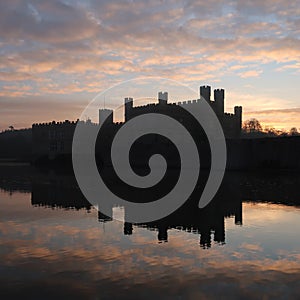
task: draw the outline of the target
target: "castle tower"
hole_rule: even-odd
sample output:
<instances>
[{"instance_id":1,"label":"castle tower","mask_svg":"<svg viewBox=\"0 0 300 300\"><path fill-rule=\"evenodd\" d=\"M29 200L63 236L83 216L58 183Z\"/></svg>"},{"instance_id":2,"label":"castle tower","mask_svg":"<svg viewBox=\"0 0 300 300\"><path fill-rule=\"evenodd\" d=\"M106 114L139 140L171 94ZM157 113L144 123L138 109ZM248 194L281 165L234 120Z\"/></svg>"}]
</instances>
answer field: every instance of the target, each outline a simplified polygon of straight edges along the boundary
<instances>
[{"instance_id":1,"label":"castle tower","mask_svg":"<svg viewBox=\"0 0 300 300\"><path fill-rule=\"evenodd\" d=\"M242 124L242 106L235 106L234 109L234 113L236 120L237 132L239 133L241 132Z\"/></svg>"},{"instance_id":2,"label":"castle tower","mask_svg":"<svg viewBox=\"0 0 300 300\"><path fill-rule=\"evenodd\" d=\"M159 92L158 94L158 98L159 104L167 104L168 100L168 93L166 92Z\"/></svg>"},{"instance_id":3,"label":"castle tower","mask_svg":"<svg viewBox=\"0 0 300 300\"><path fill-rule=\"evenodd\" d=\"M202 97L208 102L210 102L211 94L211 87L209 86L200 86L200 98Z\"/></svg>"},{"instance_id":4,"label":"castle tower","mask_svg":"<svg viewBox=\"0 0 300 300\"><path fill-rule=\"evenodd\" d=\"M125 109L125 122L130 119L131 115L131 111L133 107L133 98L129 97L128 97L124 99Z\"/></svg>"},{"instance_id":5,"label":"castle tower","mask_svg":"<svg viewBox=\"0 0 300 300\"><path fill-rule=\"evenodd\" d=\"M214 92L214 99L216 107L216 113L220 115L223 115L224 113L224 98L225 94L224 89L215 89Z\"/></svg>"},{"instance_id":6,"label":"castle tower","mask_svg":"<svg viewBox=\"0 0 300 300\"><path fill-rule=\"evenodd\" d=\"M113 110L107 109L100 109L99 112L99 125L102 125L104 121L110 124L113 124Z\"/></svg>"}]
</instances>

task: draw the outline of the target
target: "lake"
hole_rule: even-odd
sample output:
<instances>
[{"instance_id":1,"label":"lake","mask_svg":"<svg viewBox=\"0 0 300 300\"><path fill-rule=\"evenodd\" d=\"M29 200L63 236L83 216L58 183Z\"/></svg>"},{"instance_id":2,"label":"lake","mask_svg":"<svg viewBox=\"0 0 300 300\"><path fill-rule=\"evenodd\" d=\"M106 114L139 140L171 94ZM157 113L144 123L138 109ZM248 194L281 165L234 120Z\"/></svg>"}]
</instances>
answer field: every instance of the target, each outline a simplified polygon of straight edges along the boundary
<instances>
[{"instance_id":1,"label":"lake","mask_svg":"<svg viewBox=\"0 0 300 300\"><path fill-rule=\"evenodd\" d=\"M0 293L1 299L21 298L38 299L68 298L77 299L195 299L218 298L270 299L275 297L281 299L294 299L300 297L300 178L299 173L269 172L259 173L227 173L217 198L206 208L201 210L190 203L172 215L160 221L144 224L132 224L113 220L99 212L85 200L77 186L75 179L69 172L37 169L27 165L5 164L0 167ZM113 214L121 214L122 210L116 207Z\"/></svg>"}]
</instances>

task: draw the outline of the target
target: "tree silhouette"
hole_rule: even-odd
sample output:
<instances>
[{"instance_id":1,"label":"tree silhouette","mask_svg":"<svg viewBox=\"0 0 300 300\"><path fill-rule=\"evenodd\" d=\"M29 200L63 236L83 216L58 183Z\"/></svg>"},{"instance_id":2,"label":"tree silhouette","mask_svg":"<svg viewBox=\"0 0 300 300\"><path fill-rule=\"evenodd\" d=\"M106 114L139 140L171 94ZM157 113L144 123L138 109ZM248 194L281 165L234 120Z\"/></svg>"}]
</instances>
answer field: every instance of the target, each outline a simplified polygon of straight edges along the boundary
<instances>
[{"instance_id":1,"label":"tree silhouette","mask_svg":"<svg viewBox=\"0 0 300 300\"><path fill-rule=\"evenodd\" d=\"M262 127L260 123L257 119L253 118L250 119L245 121L243 125L243 129L246 133L261 132L262 132Z\"/></svg>"},{"instance_id":2,"label":"tree silhouette","mask_svg":"<svg viewBox=\"0 0 300 300\"><path fill-rule=\"evenodd\" d=\"M268 127L268 126L264 128L264 132L269 136L274 137L278 136L280 133L278 130L273 127Z\"/></svg>"},{"instance_id":3,"label":"tree silhouette","mask_svg":"<svg viewBox=\"0 0 300 300\"><path fill-rule=\"evenodd\" d=\"M289 135L294 136L299 135L299 133L296 127L292 127L289 132Z\"/></svg>"}]
</instances>

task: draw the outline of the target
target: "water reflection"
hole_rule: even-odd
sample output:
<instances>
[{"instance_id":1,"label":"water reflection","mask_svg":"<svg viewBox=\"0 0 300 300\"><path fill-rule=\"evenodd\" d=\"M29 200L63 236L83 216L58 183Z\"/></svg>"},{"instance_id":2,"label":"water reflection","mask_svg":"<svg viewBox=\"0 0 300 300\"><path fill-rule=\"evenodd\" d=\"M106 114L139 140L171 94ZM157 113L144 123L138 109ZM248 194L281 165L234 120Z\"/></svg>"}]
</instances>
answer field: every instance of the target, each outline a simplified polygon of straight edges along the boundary
<instances>
[{"instance_id":1,"label":"water reflection","mask_svg":"<svg viewBox=\"0 0 300 300\"><path fill-rule=\"evenodd\" d=\"M280 204L291 206L300 206L300 194L297 188L300 183L300 178L298 174L272 173L259 174L255 173L233 173L226 174L220 189L215 198L206 208L201 210L197 208L197 202L198 198L192 198L187 201L184 206L171 215L161 220L149 223L139 224L124 223L123 231L124 235L130 235L134 234L134 227L145 228L151 231L157 231L157 240L160 242L168 242L168 231L174 229L190 233L199 235L199 242L201 247L206 249L211 247L212 242L222 245L226 242L225 237L225 218L234 218L235 225L243 225L243 218L242 203L249 201L263 203L261 202ZM11 193L16 191L25 192L31 192L31 204L35 207L41 206L51 208L73 209L77 210L84 209L89 213L93 206L83 196L71 171L57 170L39 170L34 168L21 166L12 167L2 167L0 173L0 188ZM98 210L98 222L109 222L113 219Z\"/></svg>"},{"instance_id":2,"label":"water reflection","mask_svg":"<svg viewBox=\"0 0 300 300\"><path fill-rule=\"evenodd\" d=\"M80 193L73 176L66 172L16 167L0 167L0 249L1 261L0 272L0 298L24 298L39 299L43 298L102 299L169 298L187 298L191 299L224 297L229 298L295 298L299 295L300 265L300 243L297 229L300 225L299 195L297 188L300 182L297 174L251 174L233 173L226 177L217 198L204 210L195 209L195 203L191 200L182 209L165 219L147 224L131 224L114 221L93 209Z\"/></svg>"}]
</instances>

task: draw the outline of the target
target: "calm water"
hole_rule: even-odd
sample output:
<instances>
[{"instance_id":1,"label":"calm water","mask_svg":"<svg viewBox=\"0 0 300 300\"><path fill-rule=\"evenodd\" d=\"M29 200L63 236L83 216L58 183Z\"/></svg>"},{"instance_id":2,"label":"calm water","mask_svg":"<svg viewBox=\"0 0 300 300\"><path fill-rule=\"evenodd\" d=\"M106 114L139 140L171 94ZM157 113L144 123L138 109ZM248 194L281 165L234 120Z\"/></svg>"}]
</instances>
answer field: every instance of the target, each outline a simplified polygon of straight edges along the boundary
<instances>
[{"instance_id":1,"label":"calm water","mask_svg":"<svg viewBox=\"0 0 300 300\"><path fill-rule=\"evenodd\" d=\"M33 169L28 166L6 166L0 167L0 299L13 298L50 299L54 298L91 299L151 299L155 298L176 299L236 298L270 299L275 298L300 298L300 192L297 191L300 183L299 174L253 174L231 173L226 179L218 199L206 210L198 211L191 205L167 219L152 224L134 225L112 220L102 215L89 205L76 187L75 180L71 175Z\"/></svg>"}]
</instances>

